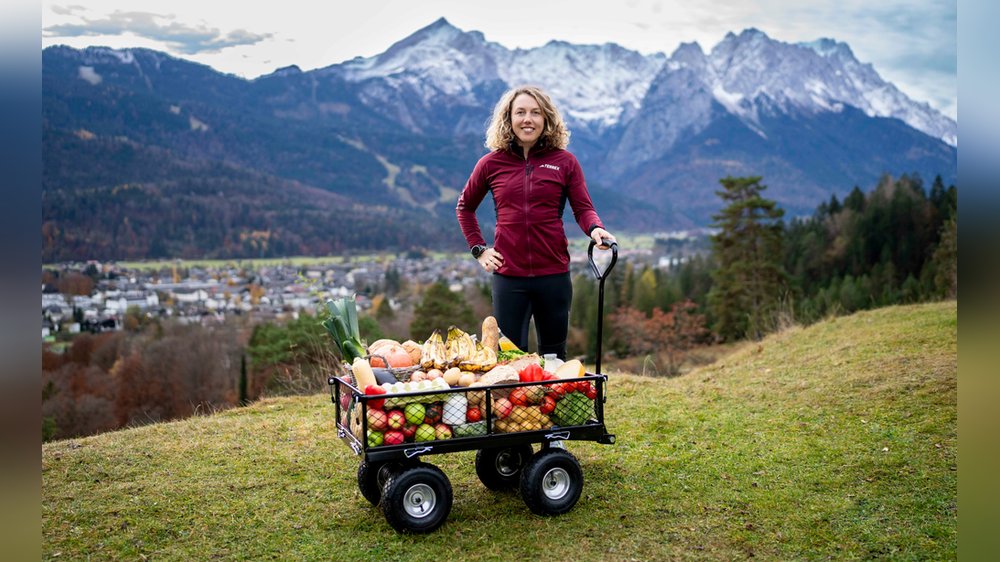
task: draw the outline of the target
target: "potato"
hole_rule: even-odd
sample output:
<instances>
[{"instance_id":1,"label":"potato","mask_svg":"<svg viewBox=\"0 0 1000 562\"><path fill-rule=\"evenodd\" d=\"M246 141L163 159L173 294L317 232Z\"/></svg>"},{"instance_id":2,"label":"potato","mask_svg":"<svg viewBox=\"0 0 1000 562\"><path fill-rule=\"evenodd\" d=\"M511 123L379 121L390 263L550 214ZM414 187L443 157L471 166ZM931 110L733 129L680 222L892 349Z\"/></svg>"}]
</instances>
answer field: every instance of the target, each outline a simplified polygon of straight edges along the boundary
<instances>
[{"instance_id":1,"label":"potato","mask_svg":"<svg viewBox=\"0 0 1000 562\"><path fill-rule=\"evenodd\" d=\"M443 377L447 383L451 386L458 386L459 382L462 372L458 367L453 367L443 372Z\"/></svg>"},{"instance_id":2,"label":"potato","mask_svg":"<svg viewBox=\"0 0 1000 562\"><path fill-rule=\"evenodd\" d=\"M471 372L461 372L458 382L458 386L466 387L471 386L476 380L476 375Z\"/></svg>"}]
</instances>

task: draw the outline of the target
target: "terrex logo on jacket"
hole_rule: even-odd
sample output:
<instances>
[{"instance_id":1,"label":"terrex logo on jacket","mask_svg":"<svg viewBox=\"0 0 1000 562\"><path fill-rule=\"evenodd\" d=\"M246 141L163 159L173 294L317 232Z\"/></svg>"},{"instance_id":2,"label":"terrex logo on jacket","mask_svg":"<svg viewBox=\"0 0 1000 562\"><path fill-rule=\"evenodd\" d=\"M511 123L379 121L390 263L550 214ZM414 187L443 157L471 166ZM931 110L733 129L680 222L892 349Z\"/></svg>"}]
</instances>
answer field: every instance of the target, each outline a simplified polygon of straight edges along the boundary
<instances>
[{"instance_id":1,"label":"terrex logo on jacket","mask_svg":"<svg viewBox=\"0 0 1000 562\"><path fill-rule=\"evenodd\" d=\"M456 212L462 231L470 247L486 243L475 217L475 212L488 192L492 193L497 219L497 225L493 246L504 258L504 264L496 273L513 276L533 276L566 273L569 268L568 243L562 221L562 212L568 199L577 223L586 235L594 226L603 227L590 199L581 167L573 154L564 149L532 149L526 161L520 153L508 151L494 151L483 156L476 165L458 200Z\"/></svg>"}]
</instances>

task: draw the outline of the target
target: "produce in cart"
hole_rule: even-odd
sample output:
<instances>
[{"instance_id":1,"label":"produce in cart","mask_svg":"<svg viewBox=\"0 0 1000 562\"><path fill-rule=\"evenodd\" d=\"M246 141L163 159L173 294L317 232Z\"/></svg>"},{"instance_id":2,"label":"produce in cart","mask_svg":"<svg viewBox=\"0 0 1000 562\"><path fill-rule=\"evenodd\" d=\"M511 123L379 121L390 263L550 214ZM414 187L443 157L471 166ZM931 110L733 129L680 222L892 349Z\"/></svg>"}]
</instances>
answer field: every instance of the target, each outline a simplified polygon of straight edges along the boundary
<instances>
[{"instance_id":1,"label":"produce in cart","mask_svg":"<svg viewBox=\"0 0 1000 562\"><path fill-rule=\"evenodd\" d=\"M541 357L515 349L495 328L495 319L485 318L480 342L452 325L444 339L441 330L435 330L423 344L379 340L350 359L351 377L330 377L338 419L339 436L364 458L357 472L358 487L364 499L380 507L388 523L399 532L431 532L442 524L452 506L451 484L441 470L420 460L425 455L476 450L476 473L482 483L492 490L516 488L529 510L540 515L557 515L573 508L581 494L583 483L582 470L574 455L554 444L564 440L589 440L611 445L615 439L603 425L607 376L600 374L600 344L603 315L598 315L598 374L588 374L578 360L565 361L551 372L543 370ZM377 369L395 370L409 364L407 380L369 384ZM617 245L611 245L613 257L601 280L599 308L603 308L603 280L616 262ZM338 351L356 352L349 333ZM350 322L331 320L337 327Z\"/></svg>"}]
</instances>

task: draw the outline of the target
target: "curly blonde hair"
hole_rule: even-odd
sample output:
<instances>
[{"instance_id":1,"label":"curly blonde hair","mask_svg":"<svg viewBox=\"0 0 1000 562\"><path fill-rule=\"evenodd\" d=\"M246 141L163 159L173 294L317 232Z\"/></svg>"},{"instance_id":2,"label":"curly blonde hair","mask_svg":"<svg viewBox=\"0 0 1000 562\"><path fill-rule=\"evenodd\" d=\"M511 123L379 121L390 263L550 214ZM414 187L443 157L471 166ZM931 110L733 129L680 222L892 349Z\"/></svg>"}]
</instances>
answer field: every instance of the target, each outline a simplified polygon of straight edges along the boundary
<instances>
[{"instance_id":1,"label":"curly blonde hair","mask_svg":"<svg viewBox=\"0 0 1000 562\"><path fill-rule=\"evenodd\" d=\"M527 94L534 98L543 112L545 122L543 131L538 141L539 146L543 146L564 149L568 146L570 134L558 110L547 94L539 88L534 86L520 86L506 91L496 105L493 112L493 116L486 132L485 146L492 151L510 150L516 139L511 122L511 111L513 102L518 95Z\"/></svg>"}]
</instances>

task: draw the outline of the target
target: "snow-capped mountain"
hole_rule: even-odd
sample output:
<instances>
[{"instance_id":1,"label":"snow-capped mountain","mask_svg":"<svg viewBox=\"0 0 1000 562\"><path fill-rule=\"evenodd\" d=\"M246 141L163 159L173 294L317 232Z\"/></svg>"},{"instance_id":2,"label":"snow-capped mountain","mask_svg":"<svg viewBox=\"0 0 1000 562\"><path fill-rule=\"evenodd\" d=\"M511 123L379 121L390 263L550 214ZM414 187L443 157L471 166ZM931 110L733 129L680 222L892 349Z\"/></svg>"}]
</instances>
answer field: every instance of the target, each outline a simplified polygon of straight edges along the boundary
<instances>
[{"instance_id":1,"label":"snow-capped mountain","mask_svg":"<svg viewBox=\"0 0 1000 562\"><path fill-rule=\"evenodd\" d=\"M843 196L855 186L870 190L883 174L919 174L927 183L939 174L946 183L957 179L957 124L924 103L915 102L854 57L848 45L826 38L807 44L784 43L754 29L728 34L706 53L698 43L683 43L671 54L644 55L616 45L576 45L556 40L533 49L510 49L441 19L394 44L383 53L304 72L294 64L250 81L149 49L128 49L49 47L42 52L43 102L46 188L60 191L60 210L91 204L71 186L122 185L131 182L176 186L177 192L161 191L161 197L191 197L187 183L176 181L176 170L198 169L198 182L208 177L231 202L250 189L260 200L241 209L240 217L263 217L286 208L290 200L322 193L324 201L339 208L353 200L354 217L366 223L351 232L381 232L380 237L361 237L351 244L412 243L405 224L452 223L456 198L483 147L485 125L499 96L511 86L531 83L551 93L573 132L570 147L583 166L595 203L606 223L617 229L648 230L708 224L720 204L714 193L722 176L763 176L769 194L793 216L810 212L832 195ZM458 247L464 243L454 229L430 229L422 243ZM286 216L285 240L308 246L295 232L295 211ZM68 213L60 227L87 233ZM218 210L199 198L192 205L206 205L207 217ZM270 225L247 220L248 232ZM492 214L484 207L481 219L488 225ZM176 167L155 164L168 156ZM94 169L80 176L81 162ZM169 230L150 223L148 231Z\"/></svg>"},{"instance_id":2,"label":"snow-capped mountain","mask_svg":"<svg viewBox=\"0 0 1000 562\"><path fill-rule=\"evenodd\" d=\"M508 85L531 84L542 84L562 109L564 116L571 125L584 125L596 132L632 119L641 105L650 84L667 58L661 54L645 56L614 44L594 45L574 45L560 41L552 41L541 47L527 50L519 49L509 53L507 63L500 68L500 76Z\"/></svg>"},{"instance_id":3,"label":"snow-capped mountain","mask_svg":"<svg viewBox=\"0 0 1000 562\"><path fill-rule=\"evenodd\" d=\"M705 84L716 102L749 125L759 128L758 112L767 107L783 111L838 112L846 103L873 117L897 118L915 129L956 147L957 123L924 103L915 102L879 76L871 65L858 62L847 44L824 38L811 43L793 44L776 41L755 28L728 34L706 55L697 43L682 44L670 58L661 53L646 55L615 45L577 45L555 40L539 48L511 50L488 40L478 31L463 32L442 18L398 42L378 56L351 60L320 71L337 74L354 83L380 77L390 88L411 90L425 106L442 95L453 102L476 106L496 100L484 99L476 89L499 80L507 87L529 83L544 86L561 107L570 123L598 132L616 125L626 125L635 117L650 86L660 72L686 68L695 73L693 78ZM372 101L383 101L385 95L371 96ZM683 120L699 121L695 116Z\"/></svg>"},{"instance_id":4,"label":"snow-capped mountain","mask_svg":"<svg viewBox=\"0 0 1000 562\"><path fill-rule=\"evenodd\" d=\"M953 146L957 146L957 123L932 109L927 103L917 103L907 97L892 84L884 81L870 64L860 64L847 44L826 38L809 43L789 44L774 40L759 30L749 28L738 35L729 33L707 56L704 79L712 86L714 97L732 113L755 123L762 100L772 102L787 112L794 108L814 112L830 111L840 112L845 104L858 108L871 117L885 117L899 119L914 128Z\"/></svg>"},{"instance_id":5,"label":"snow-capped mountain","mask_svg":"<svg viewBox=\"0 0 1000 562\"><path fill-rule=\"evenodd\" d=\"M514 85L535 84L544 87L558 103L570 124L600 131L629 119L635 114L650 83L666 59L662 54L645 56L613 44L597 45L574 45L559 41L552 41L539 48L510 50L499 44L487 41L479 31L463 32L442 18L393 45L382 54L366 58L361 57L317 71L324 75L337 75L351 82L363 83L362 100L373 103L384 103L389 95L386 89L402 92L415 103L427 108L443 99L450 103L490 109L497 97L497 92ZM416 129L419 121L407 118L406 124ZM474 132L482 133L482 119L475 126Z\"/></svg>"}]
</instances>

